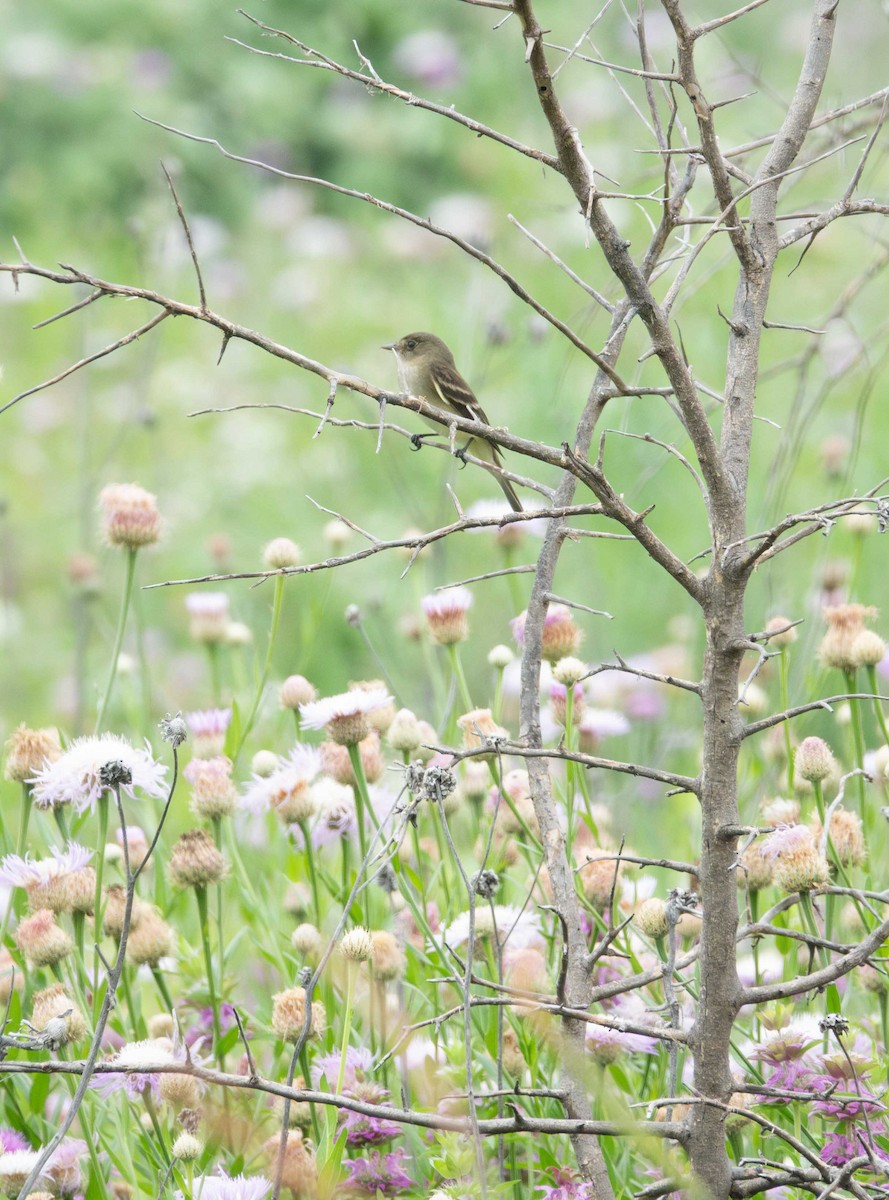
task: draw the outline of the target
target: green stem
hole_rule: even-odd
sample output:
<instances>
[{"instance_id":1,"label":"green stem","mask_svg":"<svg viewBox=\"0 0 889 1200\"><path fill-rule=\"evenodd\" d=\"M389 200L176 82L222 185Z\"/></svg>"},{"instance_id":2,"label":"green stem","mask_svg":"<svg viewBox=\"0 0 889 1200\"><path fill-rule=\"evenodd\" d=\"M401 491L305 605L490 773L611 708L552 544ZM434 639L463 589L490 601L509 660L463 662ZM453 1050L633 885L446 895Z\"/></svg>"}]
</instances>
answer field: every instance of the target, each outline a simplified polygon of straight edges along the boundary
<instances>
[{"instance_id":1,"label":"green stem","mask_svg":"<svg viewBox=\"0 0 889 1200\"><path fill-rule=\"evenodd\" d=\"M241 735L232 758L236 760L255 722L270 672L275 644L279 627L283 601L285 577L281 574L275 578L272 619L267 650L264 663L250 712L243 725Z\"/></svg>"},{"instance_id":2,"label":"green stem","mask_svg":"<svg viewBox=\"0 0 889 1200\"><path fill-rule=\"evenodd\" d=\"M305 1043L300 1052L300 1062L303 1074L303 1084L304 1088L309 1089L311 1085L311 1077L307 1052ZM321 1136L320 1126L315 1104L311 1101L309 1105L311 1117L314 1137L316 1146L319 1144Z\"/></svg>"},{"instance_id":3,"label":"green stem","mask_svg":"<svg viewBox=\"0 0 889 1200\"><path fill-rule=\"evenodd\" d=\"M794 773L795 757L789 721L784 721L783 726L783 733L787 763L787 773L788 795L792 796L794 788ZM789 666L786 646L781 646L779 658L780 676L781 706L783 710L789 709Z\"/></svg>"},{"instance_id":4,"label":"green stem","mask_svg":"<svg viewBox=\"0 0 889 1200\"><path fill-rule=\"evenodd\" d=\"M472 711L474 706L469 691L457 645L455 642L446 646L461 698L467 712Z\"/></svg>"},{"instance_id":5,"label":"green stem","mask_svg":"<svg viewBox=\"0 0 889 1200\"><path fill-rule=\"evenodd\" d=\"M499 723L501 717L504 682L505 669L497 667L496 674L495 693L492 708L492 714L495 721Z\"/></svg>"},{"instance_id":6,"label":"green stem","mask_svg":"<svg viewBox=\"0 0 889 1200\"><path fill-rule=\"evenodd\" d=\"M889 745L889 730L881 702L875 698L873 702L876 718L884 740L885 744ZM876 697L879 693L876 669L875 665L870 665L866 668L870 692Z\"/></svg>"},{"instance_id":7,"label":"green stem","mask_svg":"<svg viewBox=\"0 0 889 1200\"><path fill-rule=\"evenodd\" d=\"M33 804L31 797L31 792L29 784L22 782L22 802L19 831L17 845L17 854L22 857L25 853L27 836L31 811Z\"/></svg>"},{"instance_id":8,"label":"green stem","mask_svg":"<svg viewBox=\"0 0 889 1200\"><path fill-rule=\"evenodd\" d=\"M214 1049L218 1050L218 1045L221 1035L219 1019L219 1010L213 970L212 957L209 935L208 901L206 887L200 886L195 888L195 892L199 914L200 928L210 1002L213 1020L214 1040Z\"/></svg>"},{"instance_id":9,"label":"green stem","mask_svg":"<svg viewBox=\"0 0 889 1200\"><path fill-rule=\"evenodd\" d=\"M124 587L114 645L107 682L100 705L96 725L96 733L102 732L107 711L115 679L126 626L127 617L132 594L137 553L137 549L128 549L127 554Z\"/></svg>"},{"instance_id":10,"label":"green stem","mask_svg":"<svg viewBox=\"0 0 889 1200\"><path fill-rule=\"evenodd\" d=\"M356 804L356 821L358 830L362 870L367 856L367 832L365 826L365 814L371 812L372 808L358 743L353 743L347 747L355 779L354 793ZM371 929L370 914L370 897L368 888L363 891L363 909L366 928Z\"/></svg>"},{"instance_id":11,"label":"green stem","mask_svg":"<svg viewBox=\"0 0 889 1200\"><path fill-rule=\"evenodd\" d=\"M320 929L321 923L321 910L318 881L310 833L307 820L303 820L298 823L304 842L304 850L308 871L313 900L315 923Z\"/></svg>"},{"instance_id":12,"label":"green stem","mask_svg":"<svg viewBox=\"0 0 889 1200\"><path fill-rule=\"evenodd\" d=\"M223 923L223 885L221 879L215 886L216 898L217 938L218 958L218 976L220 992L224 996L225 962L225 941ZM221 818L217 816L212 821L215 842L218 850L222 853L222 823ZM224 1055L220 1055L220 1065L224 1070Z\"/></svg>"},{"instance_id":13,"label":"green stem","mask_svg":"<svg viewBox=\"0 0 889 1200\"><path fill-rule=\"evenodd\" d=\"M174 1010L173 1001L162 973L156 965L151 967L151 971L168 1013L172 1014Z\"/></svg>"},{"instance_id":14,"label":"green stem","mask_svg":"<svg viewBox=\"0 0 889 1200\"><path fill-rule=\"evenodd\" d=\"M855 750L856 767L863 771L864 764L865 746L861 715L860 703L854 699L849 701L854 746ZM870 842L870 836L866 790L866 783L864 774L860 774L856 777L862 823L866 844ZM856 689L855 670L848 670L844 672L848 692L853 693Z\"/></svg>"},{"instance_id":15,"label":"green stem","mask_svg":"<svg viewBox=\"0 0 889 1200\"><path fill-rule=\"evenodd\" d=\"M220 651L220 643L212 641L206 643L210 673L211 689L214 705L221 706L221 680L219 655Z\"/></svg>"},{"instance_id":16,"label":"green stem","mask_svg":"<svg viewBox=\"0 0 889 1200\"><path fill-rule=\"evenodd\" d=\"M98 809L99 831L95 868L96 882L94 897L94 934L97 947L102 943L102 890L105 846L107 839L109 804L109 796L106 790L99 795L97 805ZM95 957L94 970L94 1009L99 1000L99 989L98 984L101 962L98 952Z\"/></svg>"},{"instance_id":17,"label":"green stem","mask_svg":"<svg viewBox=\"0 0 889 1200\"><path fill-rule=\"evenodd\" d=\"M342 1093L345 1075L347 1051L349 1043L354 999L355 982L357 966L355 962L347 961L347 983L346 1000L341 1047L341 1054L336 1087L335 1091L338 1096Z\"/></svg>"}]
</instances>

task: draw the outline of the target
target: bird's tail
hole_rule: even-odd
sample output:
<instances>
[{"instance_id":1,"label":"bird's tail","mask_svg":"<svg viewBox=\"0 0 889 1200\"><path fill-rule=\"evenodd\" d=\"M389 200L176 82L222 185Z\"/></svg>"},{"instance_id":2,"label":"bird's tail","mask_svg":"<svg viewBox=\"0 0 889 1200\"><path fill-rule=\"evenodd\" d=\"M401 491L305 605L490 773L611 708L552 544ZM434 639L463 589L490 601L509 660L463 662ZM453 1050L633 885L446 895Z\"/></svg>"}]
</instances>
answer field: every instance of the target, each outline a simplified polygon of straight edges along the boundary
<instances>
[{"instance_id":1,"label":"bird's tail","mask_svg":"<svg viewBox=\"0 0 889 1200\"><path fill-rule=\"evenodd\" d=\"M498 474L498 481L513 511L518 512L523 512L523 506L518 496L509 480Z\"/></svg>"}]
</instances>

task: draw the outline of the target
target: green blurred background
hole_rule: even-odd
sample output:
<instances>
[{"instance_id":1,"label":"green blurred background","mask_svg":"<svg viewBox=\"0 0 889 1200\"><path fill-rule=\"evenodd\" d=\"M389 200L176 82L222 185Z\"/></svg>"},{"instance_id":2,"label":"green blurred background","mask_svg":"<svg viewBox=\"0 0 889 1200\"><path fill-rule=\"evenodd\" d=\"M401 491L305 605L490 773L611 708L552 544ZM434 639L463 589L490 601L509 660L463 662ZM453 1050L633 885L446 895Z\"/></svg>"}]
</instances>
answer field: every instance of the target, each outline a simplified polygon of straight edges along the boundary
<instances>
[{"instance_id":1,"label":"green blurred background","mask_svg":"<svg viewBox=\"0 0 889 1200\"><path fill-rule=\"evenodd\" d=\"M591 380L591 365L493 276L453 247L365 203L273 177L146 124L136 113L218 140L234 152L370 193L437 220L487 248L595 348L606 336L607 316L509 223L511 213L609 298L618 294L563 182L532 162L437 117L321 71L251 53L228 38L277 54L292 49L211 0L23 5L1 1L4 179L0 202L3 260L13 261L13 236L36 264L71 263L94 274L196 300L195 282L160 162L173 173L196 238L212 308L309 356L394 388L394 361L378 347L414 328L432 329L448 341L494 423L553 444L570 439ZM275 403L323 410L327 389L317 380L242 344L232 344L217 367L218 337L181 319L1 415L0 733L20 722L89 728L116 619L123 560L99 545L96 497L107 482L136 481L158 494L167 536L139 562L140 583L260 567L263 544L281 534L295 539L309 562L332 553L325 515L306 496L386 539L453 519L443 482L448 479L464 505L500 494L485 474L388 435L377 457L374 432L329 428L314 441L315 420L272 409L190 417L203 408ZM878 217L837 222L800 258L801 244L780 260L769 317L826 332L770 330L765 337L750 509L751 531L792 511L873 486L886 472L884 234ZM550 151L514 21L494 31L500 13L454 2L324 4L270 0L249 11L349 65L358 65L353 39L382 77ZM535 558L539 541L531 534L508 553L487 534L441 542L402 579L406 559L396 553L289 583L274 678L302 671L326 694L381 671L368 642L385 663L400 701L431 715L430 650L413 636L421 595L442 583ZM679 639L694 671L703 636L687 598L631 545L585 540L566 545L557 591L615 617L581 616L588 660L649 652ZM739 145L775 130L796 77L811 6L796 2L769 5L700 44L700 74L713 101L751 95L718 111L723 147ZM2 403L147 320L147 305L106 300L35 333L30 328L82 294L22 277L18 294L6 275L0 278ZM656 195L662 181L639 79L573 59L558 76L564 102L596 167L628 193ZM846 561L846 594L879 605L885 583L885 542L840 530L810 540L758 573L749 592L751 632L777 611L807 619L803 637L815 645L824 568ZM686 558L706 546L703 507L686 473L657 447L610 436L605 461L615 485L637 509L657 502L650 524ZM137 614L151 667L150 704L157 714L209 704L206 664L188 637L182 587L140 593ZM718 393L724 387L724 354L735 279L726 240L714 239L698 260L673 318L699 382ZM847 103L884 86L888 19L880 3L839 8L838 42L821 110ZM563 0L538 5L551 41L636 67L633 31L619 4L593 8ZM524 607L529 577L476 584L469 677L478 697L490 687L487 649L509 638L508 620ZM858 141L789 181L784 211L818 212L844 191L864 144ZM687 445L667 405L652 397L613 403L604 425ZM226 583L235 617L249 624L263 655L272 588ZM812 136L806 159L871 130L879 109L870 106ZM610 205L621 231L641 255L658 204L634 199ZM139 704L146 682L124 674L114 711L115 728L154 732ZM620 365L625 378L663 384L635 327ZM667 71L675 53L665 14L655 5L647 21L651 53ZM876 146L858 194L886 198L887 169L882 140ZM70 581L72 555L96 556L95 595ZM334 415L374 421L373 402L341 392ZM713 214L702 169L689 213ZM731 4L689 5L693 20L728 12ZM348 604L360 606L365 635L343 617ZM248 653L230 678L248 681L254 668ZM735 161L754 171L764 150ZM663 295L676 264L656 284Z\"/></svg>"}]
</instances>

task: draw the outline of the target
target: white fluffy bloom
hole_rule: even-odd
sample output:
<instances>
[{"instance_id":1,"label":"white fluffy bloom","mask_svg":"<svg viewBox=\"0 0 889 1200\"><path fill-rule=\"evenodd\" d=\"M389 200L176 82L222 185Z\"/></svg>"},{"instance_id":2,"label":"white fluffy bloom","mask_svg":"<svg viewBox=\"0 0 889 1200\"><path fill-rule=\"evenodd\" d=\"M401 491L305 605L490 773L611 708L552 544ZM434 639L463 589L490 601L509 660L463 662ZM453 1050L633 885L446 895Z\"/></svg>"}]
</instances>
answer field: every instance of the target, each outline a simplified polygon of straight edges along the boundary
<instances>
[{"instance_id":1,"label":"white fluffy bloom","mask_svg":"<svg viewBox=\"0 0 889 1200\"><path fill-rule=\"evenodd\" d=\"M241 807L249 812L258 813L278 809L282 798L311 783L320 772L320 756L317 749L298 743L286 758L279 758L277 767L267 776L254 774L251 783L242 797Z\"/></svg>"},{"instance_id":2,"label":"white fluffy bloom","mask_svg":"<svg viewBox=\"0 0 889 1200\"><path fill-rule=\"evenodd\" d=\"M122 736L106 733L101 735L82 737L74 740L67 751L57 760L49 764L28 781L32 785L34 803L41 808L55 808L70 803L78 813L94 808L97 800L106 788L99 780L100 769L110 762L121 761L132 775L132 782L121 789L134 799L136 787L149 796L159 798L166 794L166 767L153 759L148 742L145 749L136 749Z\"/></svg>"},{"instance_id":3,"label":"white fluffy bloom","mask_svg":"<svg viewBox=\"0 0 889 1200\"><path fill-rule=\"evenodd\" d=\"M241 1175L235 1177L203 1175L196 1176L188 1194L196 1200L263 1200L273 1185L263 1176L248 1177ZM176 1200L183 1200L183 1193L177 1189L175 1193Z\"/></svg>"},{"instance_id":4,"label":"white fluffy bloom","mask_svg":"<svg viewBox=\"0 0 889 1200\"><path fill-rule=\"evenodd\" d=\"M351 691L346 693L309 702L300 706L299 711L303 728L310 730L319 730L324 728L332 721L338 718L347 718L370 713L392 702L392 697L382 688L375 688L367 691Z\"/></svg>"},{"instance_id":5,"label":"white fluffy bloom","mask_svg":"<svg viewBox=\"0 0 889 1200\"><path fill-rule=\"evenodd\" d=\"M52 859L34 860L27 853L24 857L14 854L6 855L0 863L0 883L12 887L26 887L30 885L44 885L54 880L85 868L93 856L93 852L69 840L67 850L63 851L51 846Z\"/></svg>"},{"instance_id":6,"label":"white fluffy bloom","mask_svg":"<svg viewBox=\"0 0 889 1200\"><path fill-rule=\"evenodd\" d=\"M496 905L493 909L493 917L490 905L480 904L475 908L474 935L476 939L493 936L495 925L499 943L513 952L533 947L542 949L545 944L538 915L511 905ZM468 910L458 915L441 933L442 940L455 949L468 941L470 929L470 915Z\"/></svg>"}]
</instances>

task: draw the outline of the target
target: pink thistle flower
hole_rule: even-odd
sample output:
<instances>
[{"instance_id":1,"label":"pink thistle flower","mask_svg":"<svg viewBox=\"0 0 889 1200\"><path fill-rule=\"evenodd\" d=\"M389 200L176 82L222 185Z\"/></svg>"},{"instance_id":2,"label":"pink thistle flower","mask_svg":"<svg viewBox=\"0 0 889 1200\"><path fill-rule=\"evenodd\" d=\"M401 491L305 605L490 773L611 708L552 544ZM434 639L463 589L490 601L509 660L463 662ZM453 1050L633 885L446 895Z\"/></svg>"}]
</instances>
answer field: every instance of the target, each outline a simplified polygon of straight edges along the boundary
<instances>
[{"instance_id":1,"label":"pink thistle flower","mask_svg":"<svg viewBox=\"0 0 889 1200\"><path fill-rule=\"evenodd\" d=\"M473 600L472 594L466 587L453 587L423 597L421 602L430 635L435 642L441 645L453 645L466 639L469 633L468 612Z\"/></svg>"},{"instance_id":2,"label":"pink thistle flower","mask_svg":"<svg viewBox=\"0 0 889 1200\"><path fill-rule=\"evenodd\" d=\"M200 758L212 758L223 753L226 733L232 717L232 710L228 708L214 708L186 713L185 718L193 737L194 756Z\"/></svg>"},{"instance_id":3,"label":"pink thistle flower","mask_svg":"<svg viewBox=\"0 0 889 1200\"><path fill-rule=\"evenodd\" d=\"M123 737L109 733L83 737L74 740L67 751L56 762L49 763L30 780L34 802L37 807L45 809L60 807L70 803L78 814L93 809L100 795L109 789L98 780L101 768L110 762L121 761L132 775L132 783L122 785L122 790L134 800L136 787L150 797L159 798L166 795L166 768L152 758L148 742L145 749L136 749Z\"/></svg>"},{"instance_id":4,"label":"pink thistle flower","mask_svg":"<svg viewBox=\"0 0 889 1200\"><path fill-rule=\"evenodd\" d=\"M176 1047L168 1038L158 1038L125 1043L110 1062L114 1065L130 1068L149 1067L186 1062L186 1052L184 1047ZM106 1098L121 1090L125 1091L129 1097L135 1099L148 1091L156 1101L159 1097L160 1073L135 1069L127 1072L108 1071L98 1074L91 1080L90 1086Z\"/></svg>"}]
</instances>

